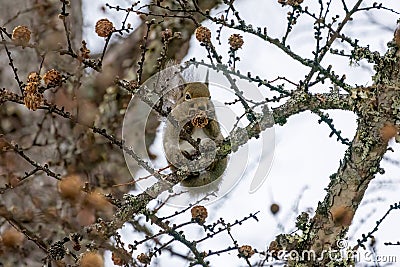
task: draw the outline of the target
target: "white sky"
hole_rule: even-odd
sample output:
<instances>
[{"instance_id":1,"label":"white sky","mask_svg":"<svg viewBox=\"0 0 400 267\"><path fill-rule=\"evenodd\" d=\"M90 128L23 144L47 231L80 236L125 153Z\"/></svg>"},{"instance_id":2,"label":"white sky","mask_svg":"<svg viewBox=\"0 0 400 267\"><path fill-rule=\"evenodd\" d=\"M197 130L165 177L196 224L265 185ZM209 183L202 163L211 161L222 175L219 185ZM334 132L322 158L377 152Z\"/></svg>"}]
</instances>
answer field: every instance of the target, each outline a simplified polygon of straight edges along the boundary
<instances>
[{"instance_id":1,"label":"white sky","mask_svg":"<svg viewBox=\"0 0 400 267\"><path fill-rule=\"evenodd\" d=\"M301 211L314 210L325 195L324 188L329 184L329 176L337 171L339 160L343 158L345 147L333 138L329 138L330 131L327 125L317 123L318 117L308 112L291 117L285 125L275 127L276 139L274 159L268 178L261 188L254 194L248 194L251 177L245 176L227 198L208 206L209 217L206 221L210 223L222 217L229 223L260 210L258 223L250 219L241 226L233 227L232 234L240 244L250 244L259 250L265 249L278 233L283 233L276 225L280 222L288 232L294 229L295 218ZM269 80L282 76L297 81L304 77L306 68L296 63L273 46L247 34L243 34L245 43L237 55L242 59L236 67L243 73L249 72ZM351 244L364 233L372 229L376 221L384 214L391 204L399 201L398 192L400 179L398 167L383 161L382 166L386 170L386 174L377 176L371 184L350 228ZM277 1L238 0L236 6L242 17L254 26L267 27L269 36L281 38L286 28L286 13L291 9L277 5ZM392 32L381 29L379 26L368 24L368 17L360 13L354 17L351 29L345 28L344 32L360 40L361 45L370 44L371 50L384 51L386 44L393 36ZM324 67L331 64L339 75L346 73L348 83L352 84L367 85L371 84L371 67L364 62L360 67L349 66L348 60L328 55L323 63ZM93 52L102 48L104 40L94 35L94 24L99 18L108 17L117 26L122 15L107 11L104 15L100 10L100 5L106 1L97 1L98 9L93 8L93 1L86 0L84 8L85 12L90 4L90 16L85 16L85 33L90 48ZM400 263L400 253L393 248L382 245L386 242L395 242L400 240L398 228L398 213L394 212L385 221L376 234L378 244L378 255L395 255ZM312 26L309 19L301 19L288 40L292 49L302 55L309 55L314 45ZM344 137L352 139L356 128L355 115L350 112L340 111L328 111L336 127L341 130ZM217 257L208 258L213 266L242 266L246 263L236 257L236 251ZM398 17L387 11L374 11L374 18L388 27L394 29ZM222 234L222 238L218 237L207 243L202 249L220 250L232 244L226 234ZM206 53L196 40L192 39L190 51L186 58L205 58ZM180 260L171 260L167 252L159 258L159 266L188 266ZM217 48L227 61L227 38L235 31L224 30L221 38L223 45ZM281 210L275 218L271 214L268 207L274 202L280 204ZM186 233L187 239L195 239L201 231L191 226ZM137 237L127 226L121 231L127 241ZM394 160L400 160L399 146L393 143L394 153L387 154ZM382 4L400 11L400 1L386 1ZM331 9L333 15L337 11L340 15L341 1L334 0ZM161 209L162 214L171 214L177 209L171 207ZM127 1L109 0L109 4L118 4L127 6ZM303 5L309 5L312 10L316 7L312 4L317 1L305 0ZM190 219L190 212L178 218L182 222ZM216 27L207 22L203 23L215 33ZM137 19L132 15L131 23L135 25ZM108 256L106 266L113 266ZM257 139L249 145L259 146ZM349 7L356 1L346 1ZM318 89L326 92L328 86Z\"/></svg>"}]
</instances>

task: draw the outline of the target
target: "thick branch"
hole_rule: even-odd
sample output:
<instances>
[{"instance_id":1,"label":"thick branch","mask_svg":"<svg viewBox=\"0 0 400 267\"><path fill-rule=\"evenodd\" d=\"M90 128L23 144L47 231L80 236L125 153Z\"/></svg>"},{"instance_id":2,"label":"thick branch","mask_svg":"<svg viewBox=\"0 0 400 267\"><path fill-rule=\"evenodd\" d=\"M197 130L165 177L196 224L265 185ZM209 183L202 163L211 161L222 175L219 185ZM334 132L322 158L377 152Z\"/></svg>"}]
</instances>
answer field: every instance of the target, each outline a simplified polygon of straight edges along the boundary
<instances>
[{"instance_id":1,"label":"thick branch","mask_svg":"<svg viewBox=\"0 0 400 267\"><path fill-rule=\"evenodd\" d=\"M385 64L377 75L384 75L390 86L381 83L369 88L360 89L366 97L360 98L354 95L355 110L359 116L356 134L342 161L337 173L331 176L331 180L324 201L319 204L314 217L311 222L311 228L309 234L309 248L320 253L324 249L337 248L337 240L344 238L353 217L364 196L369 184L378 172L384 172L380 167L380 163L387 149L388 137L381 134L384 127L393 127L398 129L399 116L397 112L400 102L400 89L397 81L399 65L399 57L393 52L396 48L389 51L382 60ZM324 266L330 260L325 258L326 261L320 262L318 266Z\"/></svg>"}]
</instances>

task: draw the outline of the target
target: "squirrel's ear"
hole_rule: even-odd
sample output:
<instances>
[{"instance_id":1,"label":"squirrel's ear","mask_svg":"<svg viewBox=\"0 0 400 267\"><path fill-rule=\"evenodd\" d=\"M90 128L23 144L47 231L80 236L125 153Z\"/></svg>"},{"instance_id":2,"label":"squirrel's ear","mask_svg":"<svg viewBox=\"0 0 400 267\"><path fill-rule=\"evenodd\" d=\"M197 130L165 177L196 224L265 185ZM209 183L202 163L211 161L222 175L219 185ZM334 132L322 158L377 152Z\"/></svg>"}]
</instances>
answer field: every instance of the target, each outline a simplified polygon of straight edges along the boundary
<instances>
[{"instance_id":1,"label":"squirrel's ear","mask_svg":"<svg viewBox=\"0 0 400 267\"><path fill-rule=\"evenodd\" d=\"M207 71L204 84L205 84L208 89L209 87L209 70L207 70Z\"/></svg>"},{"instance_id":2,"label":"squirrel's ear","mask_svg":"<svg viewBox=\"0 0 400 267\"><path fill-rule=\"evenodd\" d=\"M169 108L173 108L177 102L182 96L182 92L185 85L185 81L181 73L180 65L177 65L177 62L173 60L168 60L165 65L165 69L159 72L156 80L153 85L154 89L153 89L159 96L162 100L162 109L166 110Z\"/></svg>"}]
</instances>

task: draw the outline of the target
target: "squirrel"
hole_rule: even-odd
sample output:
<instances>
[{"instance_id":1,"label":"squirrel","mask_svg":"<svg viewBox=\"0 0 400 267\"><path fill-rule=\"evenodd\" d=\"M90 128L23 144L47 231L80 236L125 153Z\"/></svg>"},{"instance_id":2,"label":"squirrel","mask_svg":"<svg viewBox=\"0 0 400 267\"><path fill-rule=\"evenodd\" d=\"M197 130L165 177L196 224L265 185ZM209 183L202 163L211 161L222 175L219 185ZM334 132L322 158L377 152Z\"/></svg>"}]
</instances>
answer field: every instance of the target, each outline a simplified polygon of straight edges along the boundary
<instances>
[{"instance_id":1,"label":"squirrel","mask_svg":"<svg viewBox=\"0 0 400 267\"><path fill-rule=\"evenodd\" d=\"M207 78L205 83L195 82L185 84L180 96L176 102L167 120L164 135L164 150L172 171L183 170L189 170L190 174L185 179L181 181L181 185L185 187L198 187L207 186L206 191L217 190L221 179L218 180L224 172L227 166L227 158L223 158L219 159L215 157L215 151L217 146L221 144L224 138L221 132L221 129L216 117L215 108L211 100L210 92L208 86Z\"/></svg>"}]
</instances>

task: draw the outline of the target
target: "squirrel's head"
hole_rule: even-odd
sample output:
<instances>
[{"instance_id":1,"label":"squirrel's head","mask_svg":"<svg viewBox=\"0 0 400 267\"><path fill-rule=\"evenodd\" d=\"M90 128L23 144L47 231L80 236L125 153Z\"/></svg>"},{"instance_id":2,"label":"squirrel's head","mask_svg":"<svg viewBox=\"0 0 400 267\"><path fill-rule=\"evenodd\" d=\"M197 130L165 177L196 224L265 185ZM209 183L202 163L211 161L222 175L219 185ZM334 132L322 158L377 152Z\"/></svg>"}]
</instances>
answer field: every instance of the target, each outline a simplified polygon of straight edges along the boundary
<instances>
[{"instance_id":1,"label":"squirrel's head","mask_svg":"<svg viewBox=\"0 0 400 267\"><path fill-rule=\"evenodd\" d=\"M202 98L200 97L210 98L210 92L207 85L203 83L197 82L193 82L195 83L190 83L186 85L183 91L182 99L183 97L184 101L187 101L196 98Z\"/></svg>"}]
</instances>

